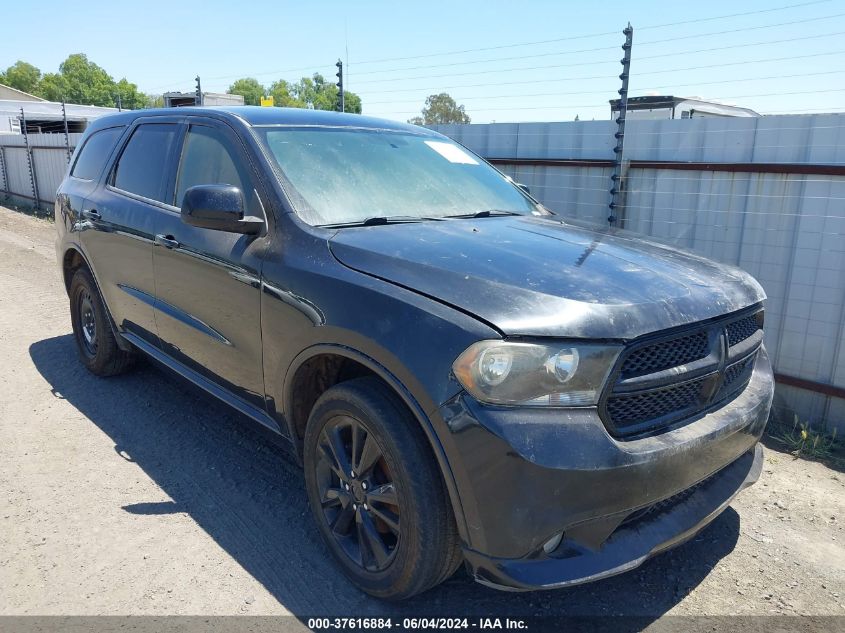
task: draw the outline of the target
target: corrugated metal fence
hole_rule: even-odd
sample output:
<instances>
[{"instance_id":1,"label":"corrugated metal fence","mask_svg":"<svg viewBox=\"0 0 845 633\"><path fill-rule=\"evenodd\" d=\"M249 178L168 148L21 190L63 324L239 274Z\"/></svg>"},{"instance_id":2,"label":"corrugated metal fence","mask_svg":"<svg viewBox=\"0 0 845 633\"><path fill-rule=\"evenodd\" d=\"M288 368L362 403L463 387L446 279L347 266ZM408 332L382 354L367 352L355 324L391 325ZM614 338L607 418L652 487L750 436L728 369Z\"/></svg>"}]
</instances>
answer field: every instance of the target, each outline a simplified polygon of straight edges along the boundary
<instances>
[{"instance_id":1,"label":"corrugated metal fence","mask_svg":"<svg viewBox=\"0 0 845 633\"><path fill-rule=\"evenodd\" d=\"M789 419L793 410L805 421L845 429L845 240L845 115L828 115L645 121L629 121L626 130L624 160L625 206L619 225L743 268L758 278L767 293L766 338L779 380L777 406ZM607 224L615 125L610 121L589 122L456 125L432 126L494 163L520 183L524 183L543 204L565 215Z\"/></svg>"},{"instance_id":2,"label":"corrugated metal fence","mask_svg":"<svg viewBox=\"0 0 845 633\"><path fill-rule=\"evenodd\" d=\"M0 195L20 198L42 208L51 208L59 185L63 179L68 166L68 153L64 134L43 133L28 135L29 151L31 158L31 164L28 158L26 140L23 134L0 134ZM73 133L67 136L71 152L83 134ZM34 204L37 196L39 204Z\"/></svg>"},{"instance_id":3,"label":"corrugated metal fence","mask_svg":"<svg viewBox=\"0 0 845 633\"><path fill-rule=\"evenodd\" d=\"M621 226L747 269L760 281L768 293L766 341L779 377L778 406L781 413L796 411L803 420L845 429L845 225L845 114L732 119L726 118L628 122L625 143L625 171L626 205L620 221ZM592 122L450 125L434 127L483 156L530 189L546 206L567 216L606 223L615 126L611 121ZM35 188L42 207L49 206L67 167L64 134L29 134ZM3 192L31 201L35 198L23 135L0 135L0 184ZM70 134L71 150L82 135Z\"/></svg>"}]
</instances>

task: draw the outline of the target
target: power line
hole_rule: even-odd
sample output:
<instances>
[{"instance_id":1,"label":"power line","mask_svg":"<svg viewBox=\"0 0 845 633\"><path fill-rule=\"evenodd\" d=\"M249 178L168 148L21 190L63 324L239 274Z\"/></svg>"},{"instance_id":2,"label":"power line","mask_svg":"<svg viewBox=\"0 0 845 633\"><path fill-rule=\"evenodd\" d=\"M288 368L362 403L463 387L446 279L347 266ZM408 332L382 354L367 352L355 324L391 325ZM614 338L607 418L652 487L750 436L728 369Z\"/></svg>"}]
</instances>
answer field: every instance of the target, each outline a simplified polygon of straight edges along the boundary
<instances>
[{"instance_id":1,"label":"power line","mask_svg":"<svg viewBox=\"0 0 845 633\"><path fill-rule=\"evenodd\" d=\"M604 32L519 43L515 43L479 48L447 51L411 56L365 60L356 62L357 65L381 63L392 61L406 61L440 56L499 50L527 46L531 46L592 38L611 35L618 35L618 30ZM832 0L816 0L814 1L788 5L766 9L707 17L648 26L638 27L638 30L648 30L716 20L768 13L830 2Z\"/></svg>"},{"instance_id":2,"label":"power line","mask_svg":"<svg viewBox=\"0 0 845 633\"><path fill-rule=\"evenodd\" d=\"M681 87L716 85L730 83L741 83L751 81L778 79L801 78L845 73L844 69L834 71L824 71L813 73L804 73L788 75L777 75L705 82L696 82L684 84L669 84L658 86L652 86L642 90L656 90ZM510 94L506 95L481 95L461 97L460 102L483 99L529 98L538 97L553 97L579 95L608 95L608 89L598 91L580 91ZM368 101L366 105L385 105L405 103L418 103L420 99L407 99L403 100L375 101ZM462 88L459 86L452 86L447 89ZM503 85L498 83L491 83L490 85ZM416 91L421 89L412 89Z\"/></svg>"},{"instance_id":3,"label":"power line","mask_svg":"<svg viewBox=\"0 0 845 633\"><path fill-rule=\"evenodd\" d=\"M454 62L377 70L358 72L357 75L367 75L434 68L441 68L475 64L517 60L594 52L609 50L616 50L619 46L605 46L583 49L542 53L538 54L490 58L478 60ZM783 22L775 24L763 25L673 37L650 41L638 42L637 47L659 44L697 38L751 31L805 23L842 17L845 13L836 14ZM743 44L734 47L747 46ZM720 47L712 50L722 50Z\"/></svg>"},{"instance_id":4,"label":"power line","mask_svg":"<svg viewBox=\"0 0 845 633\"><path fill-rule=\"evenodd\" d=\"M552 83L559 80L552 79L541 81L534 79L512 82L495 82L446 86L435 86L424 88L410 88L390 90L368 91L368 95L392 94L400 92L416 92L441 89L448 90L480 87L533 84L544 83ZM778 75L706 82L696 82L685 84L674 84L648 87L643 90L720 84L762 80L817 76L821 75L838 74L845 72L845 70L837 70L835 71L825 71L813 73L804 73L789 75ZM608 90L589 92L581 91L561 94L605 94ZM394 101L380 103L396 103ZM375 102L368 102L372 106Z\"/></svg>"},{"instance_id":5,"label":"power line","mask_svg":"<svg viewBox=\"0 0 845 633\"><path fill-rule=\"evenodd\" d=\"M505 49L587 39L618 34L617 30L527 42L515 43L479 48L445 51L420 55L366 60L354 63L356 65L382 63L390 61L405 61L443 56L476 52L482 52ZM815 0L808 2L797 3L764 9L705 17L688 20L638 27L640 31L713 21L776 12L831 2L833 0ZM247 73L248 76L254 77L312 70L316 68L329 67L333 62L311 64L303 67ZM147 89L153 91L189 83L190 78L183 81L175 81ZM208 77L208 80L230 79L244 77L242 73L231 75Z\"/></svg>"},{"instance_id":6,"label":"power line","mask_svg":"<svg viewBox=\"0 0 845 633\"><path fill-rule=\"evenodd\" d=\"M733 65L802 59L845 53L845 49L835 51L796 56L791 56L776 58L769 57L757 60L742 61L654 71L642 72L637 73L637 76L662 73L713 68ZM447 74L373 80L357 83L361 84L370 83L377 83L449 77L522 71L529 70L540 70L567 67L572 65L547 65L541 66L496 69ZM615 75L582 76L558 79L554 81L578 81L596 79L616 79ZM537 79L521 82L524 83L537 83ZM496 82L496 85L506 85L502 82Z\"/></svg>"}]
</instances>

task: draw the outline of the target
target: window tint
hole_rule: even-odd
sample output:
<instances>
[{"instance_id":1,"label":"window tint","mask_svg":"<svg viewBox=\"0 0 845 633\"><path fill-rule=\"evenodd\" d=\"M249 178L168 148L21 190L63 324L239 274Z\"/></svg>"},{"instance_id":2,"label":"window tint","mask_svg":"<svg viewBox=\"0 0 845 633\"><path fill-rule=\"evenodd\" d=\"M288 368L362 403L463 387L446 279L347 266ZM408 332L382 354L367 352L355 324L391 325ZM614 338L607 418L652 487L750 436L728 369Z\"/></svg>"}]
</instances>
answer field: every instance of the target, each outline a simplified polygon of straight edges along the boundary
<instances>
[{"instance_id":1,"label":"window tint","mask_svg":"<svg viewBox=\"0 0 845 633\"><path fill-rule=\"evenodd\" d=\"M177 124L143 124L136 129L126 146L118 162L114 177L113 185L119 189L155 200L164 201L165 171L167 163L178 129Z\"/></svg>"},{"instance_id":2,"label":"window tint","mask_svg":"<svg viewBox=\"0 0 845 633\"><path fill-rule=\"evenodd\" d=\"M176 188L175 205L181 206L185 191L189 188L197 185L224 184L238 187L244 195L245 200L250 200L252 188L247 186L248 180L244 168L237 159L236 155L230 150L222 134L214 128L203 126L192 126L189 130L184 143Z\"/></svg>"},{"instance_id":3,"label":"window tint","mask_svg":"<svg viewBox=\"0 0 845 633\"><path fill-rule=\"evenodd\" d=\"M93 180L99 176L112 149L118 138L123 131L123 126L99 131L91 135L83 146L72 170L71 175L80 179Z\"/></svg>"}]
</instances>

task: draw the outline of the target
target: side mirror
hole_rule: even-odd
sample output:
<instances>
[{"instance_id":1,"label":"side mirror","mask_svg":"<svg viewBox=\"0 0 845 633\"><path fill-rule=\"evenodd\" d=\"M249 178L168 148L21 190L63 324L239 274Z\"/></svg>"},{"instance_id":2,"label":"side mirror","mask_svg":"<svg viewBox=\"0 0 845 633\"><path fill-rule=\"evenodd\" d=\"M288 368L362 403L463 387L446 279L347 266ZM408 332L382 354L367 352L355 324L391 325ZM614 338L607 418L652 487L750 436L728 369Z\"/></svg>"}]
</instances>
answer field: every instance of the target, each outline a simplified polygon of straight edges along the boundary
<instances>
[{"instance_id":1,"label":"side mirror","mask_svg":"<svg viewBox=\"0 0 845 633\"><path fill-rule=\"evenodd\" d=\"M215 230L245 234L256 234L260 232L264 224L263 219L257 217L244 215L244 198L240 188L228 185L199 185L190 188L186 191L182 202L181 213L182 221L188 225Z\"/></svg>"},{"instance_id":2,"label":"side mirror","mask_svg":"<svg viewBox=\"0 0 845 633\"><path fill-rule=\"evenodd\" d=\"M525 192L525 193L530 195L530 189L526 185L519 183L513 183L520 189Z\"/></svg>"}]
</instances>

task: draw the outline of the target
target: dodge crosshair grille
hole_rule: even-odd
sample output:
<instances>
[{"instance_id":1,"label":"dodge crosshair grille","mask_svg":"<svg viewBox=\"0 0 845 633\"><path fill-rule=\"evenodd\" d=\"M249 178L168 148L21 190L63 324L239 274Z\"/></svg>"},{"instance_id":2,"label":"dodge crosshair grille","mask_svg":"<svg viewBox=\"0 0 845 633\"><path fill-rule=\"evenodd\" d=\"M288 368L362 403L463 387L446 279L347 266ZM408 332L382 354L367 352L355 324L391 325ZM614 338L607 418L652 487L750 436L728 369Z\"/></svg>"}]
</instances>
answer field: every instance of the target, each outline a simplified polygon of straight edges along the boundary
<instances>
[{"instance_id":1,"label":"dodge crosshair grille","mask_svg":"<svg viewBox=\"0 0 845 633\"><path fill-rule=\"evenodd\" d=\"M628 437L658 431L689 419L740 393L749 382L758 351L762 343L763 310L758 307L751 311L693 325L667 335L651 336L632 342L620 357L600 403L600 414L609 431L616 437Z\"/></svg>"}]
</instances>

